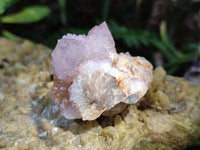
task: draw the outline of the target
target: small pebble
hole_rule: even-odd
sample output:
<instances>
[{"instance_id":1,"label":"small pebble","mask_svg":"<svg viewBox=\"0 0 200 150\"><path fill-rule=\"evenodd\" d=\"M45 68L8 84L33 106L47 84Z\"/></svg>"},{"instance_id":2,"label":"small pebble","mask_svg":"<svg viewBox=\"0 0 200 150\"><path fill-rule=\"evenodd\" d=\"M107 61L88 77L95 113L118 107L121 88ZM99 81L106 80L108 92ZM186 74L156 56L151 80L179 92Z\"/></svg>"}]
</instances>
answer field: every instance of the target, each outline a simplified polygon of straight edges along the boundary
<instances>
[{"instance_id":1,"label":"small pebble","mask_svg":"<svg viewBox=\"0 0 200 150\"><path fill-rule=\"evenodd\" d=\"M38 134L38 137L43 138L47 136L47 131L45 131L40 134Z\"/></svg>"}]
</instances>

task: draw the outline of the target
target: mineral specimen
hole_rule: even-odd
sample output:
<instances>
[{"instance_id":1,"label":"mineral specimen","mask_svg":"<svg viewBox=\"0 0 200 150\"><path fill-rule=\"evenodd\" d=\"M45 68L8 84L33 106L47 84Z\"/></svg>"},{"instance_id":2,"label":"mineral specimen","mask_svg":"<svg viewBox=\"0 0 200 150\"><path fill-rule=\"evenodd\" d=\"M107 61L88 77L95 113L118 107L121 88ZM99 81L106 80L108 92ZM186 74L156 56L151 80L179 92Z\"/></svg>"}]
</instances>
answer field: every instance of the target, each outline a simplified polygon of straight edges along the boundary
<instances>
[{"instance_id":1,"label":"mineral specimen","mask_svg":"<svg viewBox=\"0 0 200 150\"><path fill-rule=\"evenodd\" d=\"M120 112L125 108L123 104L134 104L145 94L149 87L152 80L152 66L144 57L133 57L128 53L123 53L117 54L115 47L115 43L106 23L104 22L98 26L96 26L90 30L87 36L81 35L68 34L58 41L57 45L52 53L52 62L54 74L54 84L52 89L55 101L60 109L63 116L68 119L76 119L81 118L84 120L93 120L97 118L102 114L109 116L114 114L108 114L110 109L114 109L117 106L116 110L110 112L115 114Z\"/></svg>"}]
</instances>

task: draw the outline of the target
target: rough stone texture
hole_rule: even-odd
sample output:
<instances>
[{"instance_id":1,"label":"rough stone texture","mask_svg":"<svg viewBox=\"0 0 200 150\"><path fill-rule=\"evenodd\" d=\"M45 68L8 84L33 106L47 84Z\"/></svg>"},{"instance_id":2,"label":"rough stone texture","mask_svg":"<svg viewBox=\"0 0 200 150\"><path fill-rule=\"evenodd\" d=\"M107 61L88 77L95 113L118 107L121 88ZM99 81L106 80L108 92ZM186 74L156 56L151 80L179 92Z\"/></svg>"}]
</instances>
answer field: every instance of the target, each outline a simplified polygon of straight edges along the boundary
<instances>
[{"instance_id":1,"label":"rough stone texture","mask_svg":"<svg viewBox=\"0 0 200 150\"><path fill-rule=\"evenodd\" d=\"M180 78L166 75L162 68L156 68L154 72L154 78L151 86L146 95L142 98L140 102L135 105L130 105L119 115L111 117L101 117L94 121L68 120L61 116L58 107L54 105L50 91L53 84L50 66L50 50L42 45L37 45L27 40L23 40L16 42L9 41L3 38L0 38L0 131L0 149L26 149L39 150L37 149L55 150L59 149L98 150L132 149L137 150L161 149L166 150L174 149L175 150L184 148L198 138L200 134L200 89L199 85L193 83Z\"/></svg>"}]
</instances>

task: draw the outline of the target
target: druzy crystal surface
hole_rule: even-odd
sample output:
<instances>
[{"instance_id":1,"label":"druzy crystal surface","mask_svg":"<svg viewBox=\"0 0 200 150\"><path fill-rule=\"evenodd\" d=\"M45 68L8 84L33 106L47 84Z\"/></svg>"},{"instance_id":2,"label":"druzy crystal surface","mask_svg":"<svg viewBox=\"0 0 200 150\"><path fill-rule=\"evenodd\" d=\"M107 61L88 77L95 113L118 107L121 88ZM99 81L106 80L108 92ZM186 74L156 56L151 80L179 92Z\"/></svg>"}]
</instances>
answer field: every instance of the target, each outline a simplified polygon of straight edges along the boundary
<instances>
[{"instance_id":1,"label":"druzy crystal surface","mask_svg":"<svg viewBox=\"0 0 200 150\"><path fill-rule=\"evenodd\" d=\"M58 42L52 54L52 62L54 74L54 84L52 89L55 103L60 109L63 116L68 119L74 119L93 120L97 118L102 114L109 116L120 112L125 108L123 104L134 104L145 94L149 87L152 80L152 66L144 57L133 57L128 53L117 53L115 47L115 43L106 23L104 22L98 26L96 26L89 31L88 35L80 35L68 34L62 37ZM110 112L109 110L115 110Z\"/></svg>"}]
</instances>

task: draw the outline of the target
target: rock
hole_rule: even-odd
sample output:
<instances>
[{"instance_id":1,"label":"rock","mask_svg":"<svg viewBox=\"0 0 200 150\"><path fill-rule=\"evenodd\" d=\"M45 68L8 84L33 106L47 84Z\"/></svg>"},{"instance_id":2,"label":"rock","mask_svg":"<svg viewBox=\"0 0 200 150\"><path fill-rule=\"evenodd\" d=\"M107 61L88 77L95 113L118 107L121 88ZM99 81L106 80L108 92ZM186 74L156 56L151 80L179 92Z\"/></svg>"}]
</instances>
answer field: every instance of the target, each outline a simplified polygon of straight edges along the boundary
<instances>
[{"instance_id":1,"label":"rock","mask_svg":"<svg viewBox=\"0 0 200 150\"><path fill-rule=\"evenodd\" d=\"M50 62L50 50L44 46L36 44L26 40L22 40L19 42L15 42L0 38L0 60L6 57L10 60L0 72L1 93L3 93L3 99L0 104L0 147L4 149L42 149L46 150L53 149L90 149L94 150L99 149L132 149L136 150L175 149L184 149L193 142L200 136L200 86L196 84L177 77L166 75L165 71L161 68L154 69L154 78L148 91L141 101L145 100L145 104L149 106L142 110L138 109L141 103L132 104L126 107L124 111L117 115L108 117L102 116L95 120L91 121L82 121L81 119L73 120L68 120L62 116L53 101L51 94L51 87L48 85L53 83L49 78L40 76L41 72L46 72L45 76L51 75ZM43 111L35 111L28 105L39 104L34 107L43 106ZM26 80L26 84L19 84L17 79L22 79ZM37 137L44 132L45 137ZM20 110L28 110L28 113L24 113ZM18 68L23 65L23 69ZM12 64L18 63L17 66ZM164 101L161 100L163 95ZM15 109L16 105L19 108Z\"/></svg>"}]
</instances>

